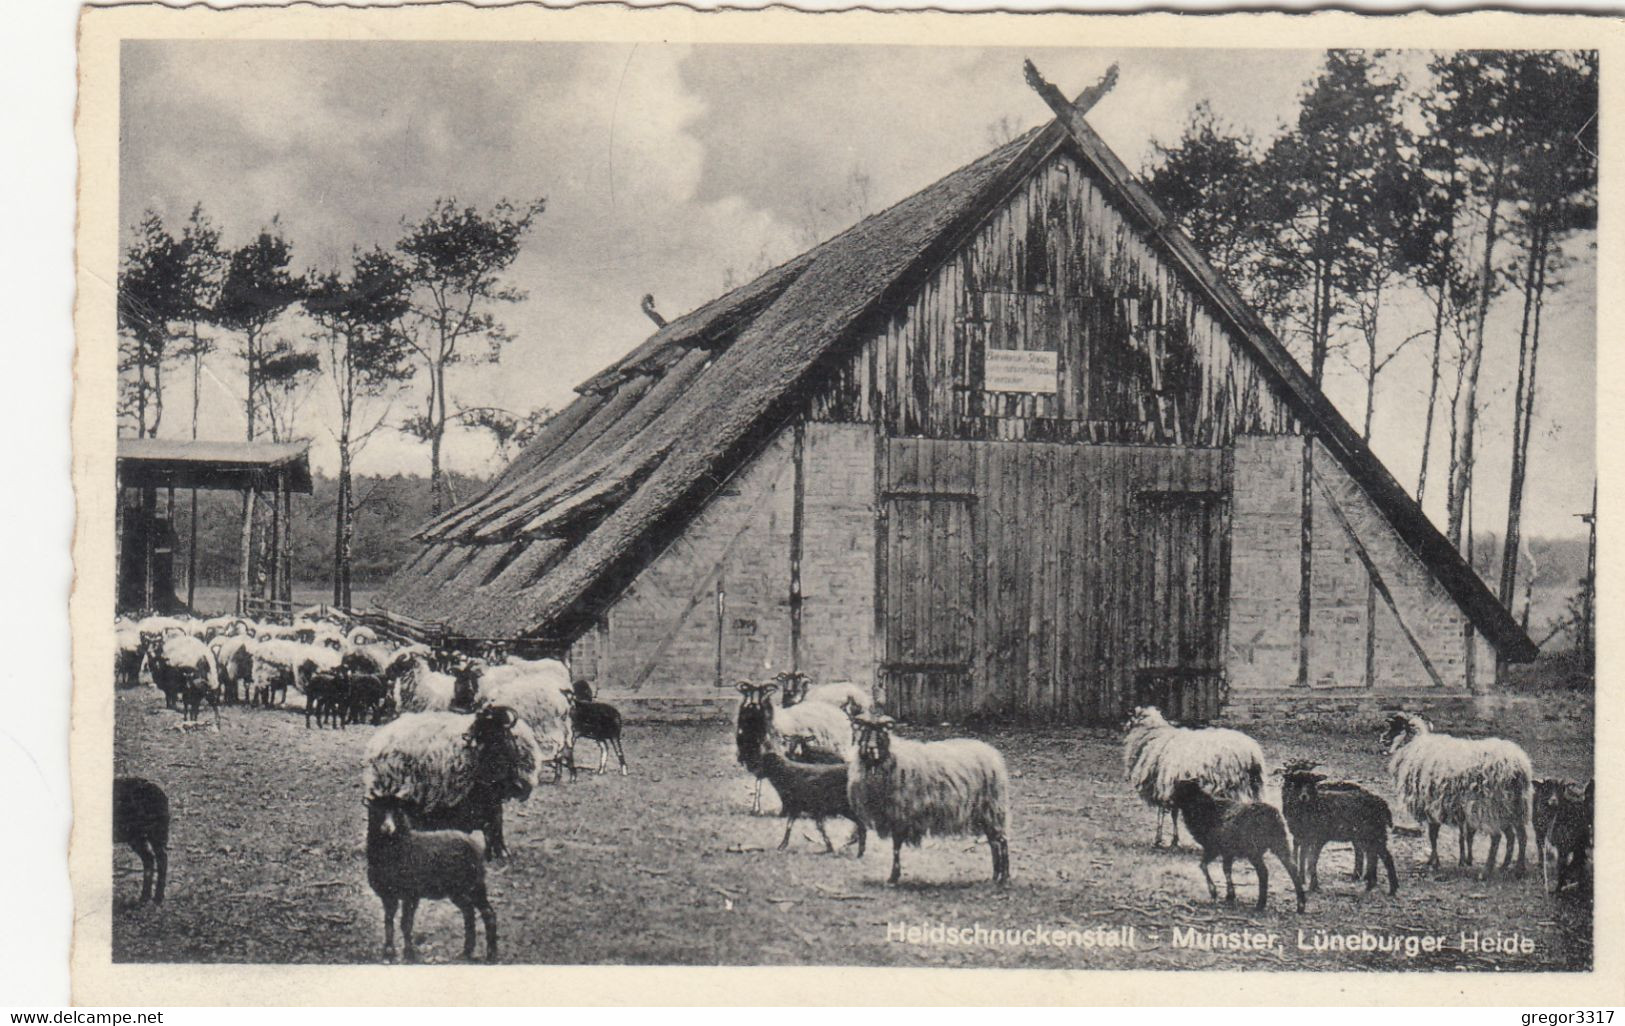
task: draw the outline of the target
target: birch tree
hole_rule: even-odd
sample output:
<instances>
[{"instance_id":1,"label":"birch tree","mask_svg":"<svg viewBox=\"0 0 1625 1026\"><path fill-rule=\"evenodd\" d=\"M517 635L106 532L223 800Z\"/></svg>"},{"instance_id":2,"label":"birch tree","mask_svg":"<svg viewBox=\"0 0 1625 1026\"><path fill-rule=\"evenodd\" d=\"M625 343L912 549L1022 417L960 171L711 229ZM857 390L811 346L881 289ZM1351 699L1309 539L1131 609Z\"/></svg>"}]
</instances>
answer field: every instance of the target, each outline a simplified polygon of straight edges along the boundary
<instances>
[{"instance_id":1,"label":"birch tree","mask_svg":"<svg viewBox=\"0 0 1625 1026\"><path fill-rule=\"evenodd\" d=\"M453 500L443 466L443 443L453 407L448 390L448 368L469 361L496 363L512 336L494 314L501 305L522 301L527 292L504 282L503 276L520 254L523 242L546 207L543 198L518 207L503 199L486 212L459 205L455 199L438 199L423 219L410 225L396 247L412 285L407 341L425 372L424 414L402 425L430 445L432 512L439 513Z\"/></svg>"},{"instance_id":2,"label":"birch tree","mask_svg":"<svg viewBox=\"0 0 1625 1026\"><path fill-rule=\"evenodd\" d=\"M1542 313L1547 295L1562 285L1563 240L1576 231L1595 227L1597 174L1596 133L1598 99L1595 55L1569 55L1543 51L1526 64L1519 75L1519 103L1526 132L1513 181L1518 213L1508 233L1522 246L1522 308L1517 375L1513 398L1513 428L1507 523L1499 582L1499 598L1510 608L1515 598L1529 445L1536 402Z\"/></svg>"},{"instance_id":3,"label":"birch tree","mask_svg":"<svg viewBox=\"0 0 1625 1026\"><path fill-rule=\"evenodd\" d=\"M352 607L352 556L356 505L353 482L353 460L386 422L393 396L414 371L401 322L410 310L409 281L405 268L388 252L376 249L356 254L349 274L311 275L312 286L303 306L320 328L318 339L325 353L327 377L334 390L339 422L333 433L339 452L333 569L333 603L341 608Z\"/></svg>"}]
</instances>

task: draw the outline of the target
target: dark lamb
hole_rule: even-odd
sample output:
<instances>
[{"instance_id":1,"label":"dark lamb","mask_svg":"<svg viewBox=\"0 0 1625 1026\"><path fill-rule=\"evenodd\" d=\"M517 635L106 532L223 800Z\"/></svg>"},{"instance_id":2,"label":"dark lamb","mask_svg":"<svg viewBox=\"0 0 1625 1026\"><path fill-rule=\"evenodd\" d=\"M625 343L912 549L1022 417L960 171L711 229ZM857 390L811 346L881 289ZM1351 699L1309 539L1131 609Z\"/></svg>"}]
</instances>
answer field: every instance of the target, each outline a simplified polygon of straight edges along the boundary
<instances>
[{"instance_id":1,"label":"dark lamb","mask_svg":"<svg viewBox=\"0 0 1625 1026\"><path fill-rule=\"evenodd\" d=\"M848 774L844 760L836 763L796 761L787 757L772 727L770 706L755 705L740 710L736 728L736 745L740 762L753 774L770 782L780 798L781 814L786 820L785 833L777 848L782 851L787 849L794 824L801 817L813 817L827 853L835 851L823 825L827 818L843 817L852 821L855 827L853 838L859 859L864 855L867 830L852 810L847 791Z\"/></svg>"},{"instance_id":2,"label":"dark lamb","mask_svg":"<svg viewBox=\"0 0 1625 1026\"><path fill-rule=\"evenodd\" d=\"M167 852L170 824L170 813L167 795L158 785L142 778L122 777L113 782L113 842L128 844L141 860L143 868L143 880L140 902L144 905L149 899L161 904L163 899L167 875Z\"/></svg>"},{"instance_id":3,"label":"dark lamb","mask_svg":"<svg viewBox=\"0 0 1625 1026\"><path fill-rule=\"evenodd\" d=\"M410 805L397 795L374 795L367 798L368 824L366 845L368 886L381 898L385 919L385 956L394 958L394 919L397 906L401 909L401 929L406 962L418 961L413 928L418 903L423 899L448 899L460 910L464 920L463 959L473 959L475 947L475 912L484 920L487 962L497 960L498 944L496 917L486 890L483 846L469 834L454 830L416 831L411 821Z\"/></svg>"},{"instance_id":4,"label":"dark lamb","mask_svg":"<svg viewBox=\"0 0 1625 1026\"><path fill-rule=\"evenodd\" d=\"M1307 878L1309 891L1318 891L1318 864L1322 848L1329 842L1346 841L1354 844L1357 875L1363 867L1368 892L1377 885L1377 863L1380 858L1386 870L1391 895L1398 891L1398 879L1394 861L1388 847L1388 836L1392 823L1391 810L1384 799L1347 781L1327 786L1324 775L1301 768L1289 768L1282 778L1282 810L1296 844L1296 868L1301 878Z\"/></svg>"},{"instance_id":5,"label":"dark lamb","mask_svg":"<svg viewBox=\"0 0 1625 1026\"><path fill-rule=\"evenodd\" d=\"M571 689L560 689L566 697L571 710L572 748L575 739L586 738L598 744L600 756L597 773L602 774L606 771L608 752L613 748L622 775L628 774L627 765L622 746L622 716L611 704L595 701L584 701L579 697L585 687L590 694L590 685L578 680ZM567 763L573 779L575 774L573 750Z\"/></svg>"},{"instance_id":6,"label":"dark lamb","mask_svg":"<svg viewBox=\"0 0 1625 1026\"><path fill-rule=\"evenodd\" d=\"M1217 900L1217 890L1209 872L1209 864L1215 857L1222 860L1227 885L1226 901L1234 904L1235 890L1231 873L1235 858L1244 858L1253 866L1258 879L1257 911L1265 910L1268 894L1268 872L1264 859L1265 853L1273 853L1283 866L1293 882L1299 913L1305 910L1306 898L1301 877L1293 864L1284 821L1279 811L1265 803L1247 798L1221 799L1208 795L1196 781L1186 779L1176 782L1172 792L1173 804L1184 819L1188 830L1202 849L1201 867L1211 898Z\"/></svg>"},{"instance_id":7,"label":"dark lamb","mask_svg":"<svg viewBox=\"0 0 1625 1026\"><path fill-rule=\"evenodd\" d=\"M1582 793L1574 788L1566 788L1558 797L1554 814L1551 821L1549 836L1556 853L1556 876L1553 892L1561 891L1571 879L1577 884L1582 882L1587 850L1592 840L1594 817L1594 781L1590 781Z\"/></svg>"}]
</instances>

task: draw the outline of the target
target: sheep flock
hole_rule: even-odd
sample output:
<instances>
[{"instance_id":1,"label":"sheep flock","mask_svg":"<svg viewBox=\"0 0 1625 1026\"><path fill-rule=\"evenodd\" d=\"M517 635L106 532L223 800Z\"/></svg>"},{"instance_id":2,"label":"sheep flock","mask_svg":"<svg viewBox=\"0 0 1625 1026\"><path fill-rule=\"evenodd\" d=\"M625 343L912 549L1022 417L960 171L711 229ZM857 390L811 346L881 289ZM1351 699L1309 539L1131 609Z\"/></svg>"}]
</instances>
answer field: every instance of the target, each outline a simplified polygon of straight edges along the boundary
<instances>
[{"instance_id":1,"label":"sheep flock","mask_svg":"<svg viewBox=\"0 0 1625 1026\"><path fill-rule=\"evenodd\" d=\"M473 655L394 636L335 611L312 608L278 624L241 617L149 617L116 622L113 678L117 688L153 687L179 714L177 728L208 728L199 711L209 705L213 729L224 732L219 709L236 705L244 717L298 710L310 729L372 728L354 775L364 795L369 881L383 903L391 958L397 905L408 959L415 958L411 920L419 900L450 899L465 916L464 957L473 957L476 917L485 920L488 959L497 957L496 918L483 863L513 855L502 826L505 805L539 799L545 769L575 777L574 746L583 739L598 744L600 774L610 753L635 780L622 749L624 732L635 749L638 726L558 659L522 659L497 649ZM1220 899L1208 863L1223 861L1226 901L1236 900L1229 867L1238 860L1254 866L1258 911L1266 908L1270 885L1266 856L1283 866L1300 912L1320 888L1319 857L1326 846L1352 845L1356 878L1374 891L1384 874L1390 896L1402 887L1391 843L1399 811L1429 838L1423 873L1440 869L1439 833L1455 832L1459 867L1474 866L1477 835L1489 835L1482 872L1525 871L1531 834L1543 877L1559 891L1584 881L1595 791L1584 783L1537 778L1530 755L1509 739L1460 737L1409 711L1386 716L1377 744L1388 757L1386 780L1328 780L1309 759L1272 760L1258 741L1241 730L1170 722L1157 707L1133 708L1121 737L1122 800L1156 811L1153 849L1180 849L1182 819L1210 897ZM850 823L853 872L861 873L868 835L892 842L888 885L901 882L903 849L930 844L985 847L989 877L1000 888L1016 880L1022 831L1046 828L1011 816L1021 781L997 747L978 737L920 738L885 713L884 696L853 682L818 683L798 671L761 683L740 681L734 714L737 761L753 782L757 814L763 789L776 791L785 822L778 850L788 850L796 821L811 818L826 852L835 852L825 821ZM142 900L158 902L186 881L166 879L170 812L159 780L120 780L118 838L144 860ZM1151 821L1113 812L1117 846L1144 847L1129 837ZM1265 793L1268 780L1279 779L1279 798Z\"/></svg>"}]
</instances>

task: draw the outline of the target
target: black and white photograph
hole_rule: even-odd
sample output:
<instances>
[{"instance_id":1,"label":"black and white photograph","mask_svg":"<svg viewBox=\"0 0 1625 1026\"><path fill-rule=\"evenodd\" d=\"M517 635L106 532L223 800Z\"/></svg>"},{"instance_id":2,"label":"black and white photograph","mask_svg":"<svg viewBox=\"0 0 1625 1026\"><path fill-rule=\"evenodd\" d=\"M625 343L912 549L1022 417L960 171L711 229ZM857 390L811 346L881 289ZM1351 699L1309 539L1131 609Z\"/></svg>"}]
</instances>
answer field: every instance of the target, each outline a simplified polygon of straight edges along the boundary
<instances>
[{"instance_id":1,"label":"black and white photograph","mask_svg":"<svg viewBox=\"0 0 1625 1026\"><path fill-rule=\"evenodd\" d=\"M748 40L711 30L550 38L546 11L510 35L233 30L124 34L101 113L108 201L82 209L114 288L81 314L79 446L101 447L79 495L102 565L75 599L75 634L113 641L76 661L75 701L107 722L94 757L97 825L75 824L76 899L107 965L778 966L1413 974L1594 972L1600 231L1603 55L1571 21L1570 43L1366 45L1144 35L1130 46L1070 35Z\"/></svg>"}]
</instances>

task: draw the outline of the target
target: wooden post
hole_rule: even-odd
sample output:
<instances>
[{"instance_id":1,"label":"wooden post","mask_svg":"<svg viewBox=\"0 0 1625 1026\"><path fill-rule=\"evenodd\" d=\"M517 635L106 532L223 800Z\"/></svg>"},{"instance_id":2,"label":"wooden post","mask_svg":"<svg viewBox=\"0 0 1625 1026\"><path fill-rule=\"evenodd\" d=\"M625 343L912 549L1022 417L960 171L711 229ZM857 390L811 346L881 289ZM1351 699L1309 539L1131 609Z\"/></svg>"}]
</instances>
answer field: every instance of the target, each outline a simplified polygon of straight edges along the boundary
<instances>
[{"instance_id":1,"label":"wooden post","mask_svg":"<svg viewBox=\"0 0 1625 1026\"><path fill-rule=\"evenodd\" d=\"M123 555L124 547L125 492L123 480L117 479L115 489L115 610L121 610L123 603L123 590L124 572Z\"/></svg>"},{"instance_id":2,"label":"wooden post","mask_svg":"<svg viewBox=\"0 0 1625 1026\"><path fill-rule=\"evenodd\" d=\"M266 579L264 597L268 599L275 599L278 594L278 572L280 565L280 545L281 537L280 512L281 482L279 476L274 483L271 495L271 515L267 545L267 556Z\"/></svg>"},{"instance_id":3,"label":"wooden post","mask_svg":"<svg viewBox=\"0 0 1625 1026\"><path fill-rule=\"evenodd\" d=\"M194 486L191 490L188 552L187 563L187 607L195 610L195 587L197 539L197 490Z\"/></svg>"},{"instance_id":4,"label":"wooden post","mask_svg":"<svg viewBox=\"0 0 1625 1026\"><path fill-rule=\"evenodd\" d=\"M1301 522L1299 612L1298 622L1299 634L1298 668L1295 686L1308 688L1312 604L1313 486L1313 435L1305 431L1301 475Z\"/></svg>"},{"instance_id":5,"label":"wooden post","mask_svg":"<svg viewBox=\"0 0 1625 1026\"><path fill-rule=\"evenodd\" d=\"M1577 640L1587 673L1595 672L1595 650L1593 624L1596 589L1597 507L1597 486L1594 480L1593 499L1589 515L1582 514L1581 518L1588 526L1588 559L1585 579L1582 583L1582 598L1581 621Z\"/></svg>"},{"instance_id":6,"label":"wooden post","mask_svg":"<svg viewBox=\"0 0 1625 1026\"><path fill-rule=\"evenodd\" d=\"M282 546L282 600L291 603L292 595L291 575L292 569L292 536L291 491L286 470L281 475L283 512L282 513L283 537Z\"/></svg>"},{"instance_id":7,"label":"wooden post","mask_svg":"<svg viewBox=\"0 0 1625 1026\"><path fill-rule=\"evenodd\" d=\"M803 550L805 485L804 461L805 449L805 422L798 418L793 429L793 496L790 553L789 609L790 613L790 669L798 672L801 667L801 651L803 608L801 565Z\"/></svg>"},{"instance_id":8,"label":"wooden post","mask_svg":"<svg viewBox=\"0 0 1625 1026\"><path fill-rule=\"evenodd\" d=\"M719 569L715 587L716 632L715 645L715 685L719 688L724 686L724 628L726 607L724 582L722 573Z\"/></svg>"},{"instance_id":9,"label":"wooden post","mask_svg":"<svg viewBox=\"0 0 1625 1026\"><path fill-rule=\"evenodd\" d=\"M154 532L154 524L156 517L156 488L142 488L141 531L142 539L143 577L143 612L153 612Z\"/></svg>"},{"instance_id":10,"label":"wooden post","mask_svg":"<svg viewBox=\"0 0 1625 1026\"><path fill-rule=\"evenodd\" d=\"M240 555L240 571L237 608L237 615L245 615L252 582L252 551L253 513L255 498L254 487L251 485L243 491L243 510Z\"/></svg>"}]
</instances>

